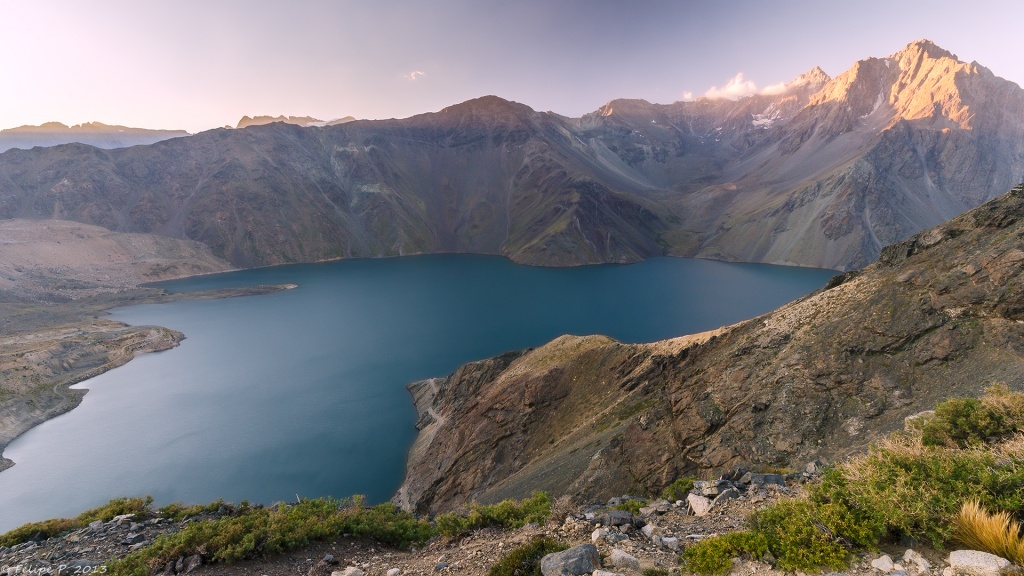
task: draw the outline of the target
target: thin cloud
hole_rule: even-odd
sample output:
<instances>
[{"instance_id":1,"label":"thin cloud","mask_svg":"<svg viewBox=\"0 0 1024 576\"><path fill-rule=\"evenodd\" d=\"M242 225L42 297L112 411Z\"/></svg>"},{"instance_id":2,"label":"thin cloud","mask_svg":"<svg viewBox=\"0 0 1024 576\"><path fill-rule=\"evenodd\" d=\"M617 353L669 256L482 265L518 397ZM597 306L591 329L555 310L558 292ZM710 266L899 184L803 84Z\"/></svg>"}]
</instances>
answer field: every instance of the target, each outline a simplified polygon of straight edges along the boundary
<instances>
[{"instance_id":1,"label":"thin cloud","mask_svg":"<svg viewBox=\"0 0 1024 576\"><path fill-rule=\"evenodd\" d=\"M788 91L792 87L787 83L783 82L767 86L763 88L759 89L754 81L744 79L744 74L741 72L732 78L721 88L713 86L705 92L704 96L713 99L725 99L736 100L751 95L757 94L773 96L782 94ZM686 99L686 95L692 93L686 93L683 98Z\"/></svg>"},{"instance_id":2,"label":"thin cloud","mask_svg":"<svg viewBox=\"0 0 1024 576\"><path fill-rule=\"evenodd\" d=\"M782 94L789 89L789 85L784 82L776 84L770 85L760 90L759 94L770 95L777 95Z\"/></svg>"},{"instance_id":3,"label":"thin cloud","mask_svg":"<svg viewBox=\"0 0 1024 576\"><path fill-rule=\"evenodd\" d=\"M705 94L706 98L719 99L727 99L734 100L749 95L757 93L757 88L755 83L750 80L744 80L744 74L740 72L726 83L724 87L720 88L716 86L712 86Z\"/></svg>"},{"instance_id":4,"label":"thin cloud","mask_svg":"<svg viewBox=\"0 0 1024 576\"><path fill-rule=\"evenodd\" d=\"M402 76L410 81L414 81L421 77L425 76L424 71L416 70Z\"/></svg>"}]
</instances>

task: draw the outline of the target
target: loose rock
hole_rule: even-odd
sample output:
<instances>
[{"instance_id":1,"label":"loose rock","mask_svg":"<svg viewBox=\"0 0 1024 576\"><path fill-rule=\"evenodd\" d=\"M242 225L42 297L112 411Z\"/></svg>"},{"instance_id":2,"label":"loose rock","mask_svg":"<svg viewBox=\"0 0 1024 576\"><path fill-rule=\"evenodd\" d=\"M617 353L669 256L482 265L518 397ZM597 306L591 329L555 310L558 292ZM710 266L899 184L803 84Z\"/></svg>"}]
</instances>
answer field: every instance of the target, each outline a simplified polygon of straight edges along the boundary
<instances>
[{"instance_id":1,"label":"loose rock","mask_svg":"<svg viewBox=\"0 0 1024 576\"><path fill-rule=\"evenodd\" d=\"M951 553L949 559L950 566L956 574L970 576L998 576L1011 565L1009 561L998 556L984 552L969 550L959 550Z\"/></svg>"}]
</instances>

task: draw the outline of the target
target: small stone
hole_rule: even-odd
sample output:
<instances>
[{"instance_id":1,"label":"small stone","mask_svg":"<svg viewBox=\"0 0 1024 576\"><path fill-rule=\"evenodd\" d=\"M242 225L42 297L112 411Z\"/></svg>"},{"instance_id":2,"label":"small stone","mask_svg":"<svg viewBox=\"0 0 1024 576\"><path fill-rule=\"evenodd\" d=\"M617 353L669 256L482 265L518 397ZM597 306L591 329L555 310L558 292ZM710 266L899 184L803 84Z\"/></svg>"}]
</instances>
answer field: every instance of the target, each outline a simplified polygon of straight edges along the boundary
<instances>
[{"instance_id":1,"label":"small stone","mask_svg":"<svg viewBox=\"0 0 1024 576\"><path fill-rule=\"evenodd\" d=\"M354 566L350 566L340 571L335 571L331 573L331 576L365 576L364 572L360 569Z\"/></svg>"},{"instance_id":2,"label":"small stone","mask_svg":"<svg viewBox=\"0 0 1024 576\"><path fill-rule=\"evenodd\" d=\"M612 550L609 559L613 567L628 569L639 570L640 566L638 559L620 549L617 548Z\"/></svg>"},{"instance_id":3,"label":"small stone","mask_svg":"<svg viewBox=\"0 0 1024 576\"><path fill-rule=\"evenodd\" d=\"M717 506L726 501L738 498L740 493L734 488L729 488L722 491L714 500L711 505L713 507Z\"/></svg>"},{"instance_id":4,"label":"small stone","mask_svg":"<svg viewBox=\"0 0 1024 576\"><path fill-rule=\"evenodd\" d=\"M649 539L653 537L655 531L653 525L649 524L641 528L641 532Z\"/></svg>"},{"instance_id":5,"label":"small stone","mask_svg":"<svg viewBox=\"0 0 1024 576\"><path fill-rule=\"evenodd\" d=\"M137 516L134 514L126 514L115 516L112 520L113 523L118 526L122 525L124 523L132 521Z\"/></svg>"},{"instance_id":6,"label":"small stone","mask_svg":"<svg viewBox=\"0 0 1024 576\"><path fill-rule=\"evenodd\" d=\"M594 530L591 535L591 539L593 544L597 544L600 540L607 536L609 532L607 529L600 528Z\"/></svg>"},{"instance_id":7,"label":"small stone","mask_svg":"<svg viewBox=\"0 0 1024 576\"><path fill-rule=\"evenodd\" d=\"M917 572L928 572L931 570L931 566L930 562L917 552L912 549L907 549L904 554L903 558L904 564L914 566Z\"/></svg>"},{"instance_id":8,"label":"small stone","mask_svg":"<svg viewBox=\"0 0 1024 576\"><path fill-rule=\"evenodd\" d=\"M624 576L623 574L610 572L603 570L595 570L592 574L592 576Z\"/></svg>"},{"instance_id":9,"label":"small stone","mask_svg":"<svg viewBox=\"0 0 1024 576\"><path fill-rule=\"evenodd\" d=\"M327 564L331 564L334 565L340 563L330 554L326 554L321 561Z\"/></svg>"},{"instance_id":10,"label":"small stone","mask_svg":"<svg viewBox=\"0 0 1024 576\"><path fill-rule=\"evenodd\" d=\"M193 571L202 565L202 556L197 554L189 557L185 560L184 565L184 574L187 574Z\"/></svg>"},{"instance_id":11,"label":"small stone","mask_svg":"<svg viewBox=\"0 0 1024 576\"><path fill-rule=\"evenodd\" d=\"M687 496L687 502L694 515L700 517L705 516L709 511L711 507L711 501L706 497L692 493Z\"/></svg>"},{"instance_id":12,"label":"small stone","mask_svg":"<svg viewBox=\"0 0 1024 576\"><path fill-rule=\"evenodd\" d=\"M133 533L129 533L122 542L126 545L131 545L139 543L145 540L145 536L141 534Z\"/></svg>"},{"instance_id":13,"label":"small stone","mask_svg":"<svg viewBox=\"0 0 1024 576\"><path fill-rule=\"evenodd\" d=\"M661 537L661 545L666 548L675 552L678 552L679 548L679 537Z\"/></svg>"},{"instance_id":14,"label":"small stone","mask_svg":"<svg viewBox=\"0 0 1024 576\"><path fill-rule=\"evenodd\" d=\"M398 568L392 568L387 571L387 576L398 576L401 574L401 570Z\"/></svg>"},{"instance_id":15,"label":"small stone","mask_svg":"<svg viewBox=\"0 0 1024 576\"><path fill-rule=\"evenodd\" d=\"M956 576L956 574L952 567L947 566L943 568L942 573L941 571L942 576Z\"/></svg>"},{"instance_id":16,"label":"small stone","mask_svg":"<svg viewBox=\"0 0 1024 576\"><path fill-rule=\"evenodd\" d=\"M956 574L971 576L998 576L1011 565L1010 561L995 555L975 550L959 550L951 553L949 559L950 566Z\"/></svg>"},{"instance_id":17,"label":"small stone","mask_svg":"<svg viewBox=\"0 0 1024 576\"><path fill-rule=\"evenodd\" d=\"M894 569L894 565L890 556L884 555L871 561L871 566L875 569L883 573L887 574Z\"/></svg>"},{"instance_id":18,"label":"small stone","mask_svg":"<svg viewBox=\"0 0 1024 576\"><path fill-rule=\"evenodd\" d=\"M435 572L439 572L449 567L449 566L450 565L445 562L439 562L434 566L434 570Z\"/></svg>"}]
</instances>

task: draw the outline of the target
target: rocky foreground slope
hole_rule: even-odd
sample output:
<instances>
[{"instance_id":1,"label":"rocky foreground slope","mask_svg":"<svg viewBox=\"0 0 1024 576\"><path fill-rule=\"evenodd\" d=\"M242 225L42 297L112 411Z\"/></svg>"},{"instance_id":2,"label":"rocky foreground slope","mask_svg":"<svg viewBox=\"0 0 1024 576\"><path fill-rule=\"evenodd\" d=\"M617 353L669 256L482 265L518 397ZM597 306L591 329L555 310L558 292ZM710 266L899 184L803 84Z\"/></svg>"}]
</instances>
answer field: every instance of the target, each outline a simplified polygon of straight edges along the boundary
<instances>
[{"instance_id":1,"label":"rocky foreground slope","mask_svg":"<svg viewBox=\"0 0 1024 576\"><path fill-rule=\"evenodd\" d=\"M640 100L617 100L579 119L568 118L490 96L402 120L356 121L321 128L278 123L239 130L222 129L134 148L106 151L78 144L0 154L0 218L65 218L125 232L145 232L202 242L236 266L431 252L499 253L522 263L554 266L633 261L664 254L849 269L870 264L883 246L942 222L1009 189L1024 175L1024 90L975 63L965 63L929 41L917 41L889 57L865 59L834 79L816 68L790 82L780 93L754 95L737 101L703 99L660 106Z\"/></svg>"},{"instance_id":2,"label":"rocky foreground slope","mask_svg":"<svg viewBox=\"0 0 1024 576\"><path fill-rule=\"evenodd\" d=\"M712 333L643 345L625 345L601 336L565 336L539 348L467 364L448 377L410 386L420 413L420 435L410 455L407 477L397 499L407 509L431 513L451 509L472 498L488 501L542 489L592 498L629 492L652 493L683 475L704 475L730 466L785 467L823 456L834 458L864 447L871 439L902 426L904 419L952 395L973 395L994 381L1024 387L1024 187L1019 186L1003 196L950 221L883 250L879 261L863 270L836 277L829 286L769 314Z\"/></svg>"}]
</instances>

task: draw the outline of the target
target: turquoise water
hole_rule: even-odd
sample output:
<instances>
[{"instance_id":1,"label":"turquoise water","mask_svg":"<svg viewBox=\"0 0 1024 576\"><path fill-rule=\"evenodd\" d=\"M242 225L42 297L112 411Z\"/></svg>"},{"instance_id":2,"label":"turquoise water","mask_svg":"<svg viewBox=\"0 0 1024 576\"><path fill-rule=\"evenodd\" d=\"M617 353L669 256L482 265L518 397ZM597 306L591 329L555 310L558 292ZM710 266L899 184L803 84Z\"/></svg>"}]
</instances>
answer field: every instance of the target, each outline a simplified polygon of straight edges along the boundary
<instances>
[{"instance_id":1,"label":"turquoise water","mask_svg":"<svg viewBox=\"0 0 1024 576\"><path fill-rule=\"evenodd\" d=\"M159 504L207 502L219 498L267 503L299 497L366 495L373 502L389 499L402 480L405 454L415 435L415 412L404 386L411 381L448 374L463 363L520 348L538 346L562 334L606 334L625 342L646 342L714 328L764 313L824 285L834 271L658 257L639 264L554 269L519 266L496 256L434 255L265 268L164 283L172 291L204 290L239 285L295 283L296 289L262 296L138 306L113 311L112 318L134 325L162 325L185 332L187 339L174 350L140 356L128 364L77 386L90 389L79 409L38 426L13 442L5 453L17 466L0 474L0 532L29 521L74 514L118 496L151 494Z\"/></svg>"}]
</instances>

